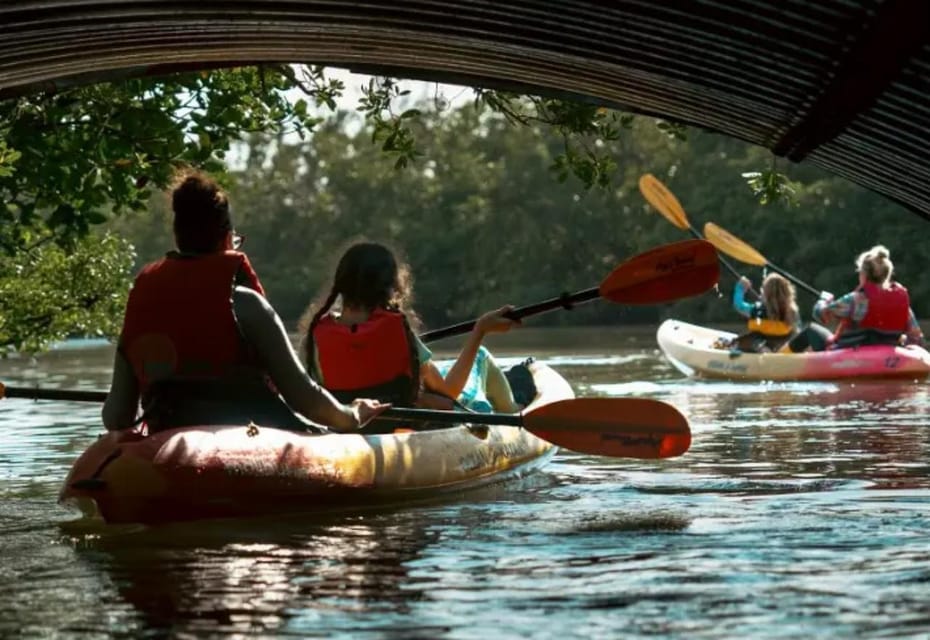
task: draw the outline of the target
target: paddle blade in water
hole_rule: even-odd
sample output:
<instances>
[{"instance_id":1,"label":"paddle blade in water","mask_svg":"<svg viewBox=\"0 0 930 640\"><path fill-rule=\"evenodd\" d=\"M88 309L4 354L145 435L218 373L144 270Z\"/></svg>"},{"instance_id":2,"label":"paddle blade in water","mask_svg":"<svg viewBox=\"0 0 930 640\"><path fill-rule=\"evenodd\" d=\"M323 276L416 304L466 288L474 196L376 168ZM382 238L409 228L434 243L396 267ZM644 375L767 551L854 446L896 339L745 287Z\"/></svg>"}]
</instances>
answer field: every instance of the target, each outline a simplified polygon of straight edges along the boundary
<instances>
[{"instance_id":1,"label":"paddle blade in water","mask_svg":"<svg viewBox=\"0 0 930 640\"><path fill-rule=\"evenodd\" d=\"M664 245L641 254L623 263L604 279L599 288L600 296L613 302L631 305L660 304L703 293L716 285L719 279L719 261L715 247L705 240L688 240Z\"/></svg>"},{"instance_id":2,"label":"paddle blade in water","mask_svg":"<svg viewBox=\"0 0 930 640\"><path fill-rule=\"evenodd\" d=\"M757 266L766 266L767 260L758 251L743 241L712 222L707 222L704 227L704 233L707 239L720 251L744 263Z\"/></svg>"},{"instance_id":3,"label":"paddle blade in water","mask_svg":"<svg viewBox=\"0 0 930 640\"><path fill-rule=\"evenodd\" d=\"M686 213L677 198L664 184L651 174L644 174L639 181L639 188L645 199L664 217L677 227L683 230L688 230L690 226Z\"/></svg>"},{"instance_id":4,"label":"paddle blade in water","mask_svg":"<svg viewBox=\"0 0 930 640\"><path fill-rule=\"evenodd\" d=\"M524 427L539 437L555 444L574 451L595 455L649 459L667 458L682 455L690 448L691 434L687 419L673 406L657 400L642 398L580 398L551 403L534 410L524 416Z\"/></svg>"}]
</instances>

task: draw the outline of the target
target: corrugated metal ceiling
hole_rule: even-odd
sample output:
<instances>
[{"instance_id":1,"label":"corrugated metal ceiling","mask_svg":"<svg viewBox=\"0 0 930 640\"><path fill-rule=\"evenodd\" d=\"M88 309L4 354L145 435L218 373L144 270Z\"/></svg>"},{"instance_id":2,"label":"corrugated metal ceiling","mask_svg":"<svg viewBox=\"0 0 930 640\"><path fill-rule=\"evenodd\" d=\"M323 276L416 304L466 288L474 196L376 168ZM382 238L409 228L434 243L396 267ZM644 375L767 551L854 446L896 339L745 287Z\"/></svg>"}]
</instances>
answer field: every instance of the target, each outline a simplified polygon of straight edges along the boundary
<instances>
[{"instance_id":1,"label":"corrugated metal ceiling","mask_svg":"<svg viewBox=\"0 0 930 640\"><path fill-rule=\"evenodd\" d=\"M593 98L597 101L714 130L763 146L796 161L807 160L894 199L930 219L930 171L925 158L930 139L930 2L917 0L700 0L676 2L545 0L405 0L354 2L295 0L96 0L6 0L0 6L0 97L129 75L156 74L178 68L253 62L294 62L327 64L365 71Z\"/></svg>"}]
</instances>

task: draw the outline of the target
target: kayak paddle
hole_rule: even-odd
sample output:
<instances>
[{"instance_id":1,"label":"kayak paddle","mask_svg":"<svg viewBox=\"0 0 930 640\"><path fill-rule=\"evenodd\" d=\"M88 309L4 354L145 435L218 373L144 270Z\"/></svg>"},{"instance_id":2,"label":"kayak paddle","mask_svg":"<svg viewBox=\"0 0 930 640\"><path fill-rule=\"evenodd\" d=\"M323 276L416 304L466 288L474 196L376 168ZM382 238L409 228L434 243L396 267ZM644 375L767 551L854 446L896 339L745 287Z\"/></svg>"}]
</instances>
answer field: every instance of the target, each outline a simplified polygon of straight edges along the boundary
<instances>
[{"instance_id":1,"label":"kayak paddle","mask_svg":"<svg viewBox=\"0 0 930 640\"><path fill-rule=\"evenodd\" d=\"M618 304L637 305L660 304L703 293L717 284L719 277L718 255L713 245L703 240L690 240L662 245L635 256L617 266L598 286L515 309L506 317L516 320L560 308L569 309L575 304L602 298ZM473 320L426 332L419 337L427 342L470 332L477 322Z\"/></svg>"},{"instance_id":2,"label":"kayak paddle","mask_svg":"<svg viewBox=\"0 0 930 640\"><path fill-rule=\"evenodd\" d=\"M704 233L706 237L719 250L744 263L756 266L765 267L779 273L799 286L815 296L820 296L821 292L813 287L773 264L754 248L716 224L709 222L704 225Z\"/></svg>"},{"instance_id":3,"label":"kayak paddle","mask_svg":"<svg viewBox=\"0 0 930 640\"><path fill-rule=\"evenodd\" d=\"M687 419L674 406L661 401L645 398L609 398L598 397L568 399L546 404L518 414L443 411L409 408L391 408L375 418L409 422L417 421L521 427L540 438L566 449L594 455L651 459L675 457L685 453L690 446L691 434Z\"/></svg>"},{"instance_id":4,"label":"kayak paddle","mask_svg":"<svg viewBox=\"0 0 930 640\"><path fill-rule=\"evenodd\" d=\"M53 400L87 402L105 402L108 392L100 391L76 390L21 387L11 387L0 383L0 398L20 398L38 400Z\"/></svg>"},{"instance_id":5,"label":"kayak paddle","mask_svg":"<svg viewBox=\"0 0 930 640\"><path fill-rule=\"evenodd\" d=\"M660 181L654 175L646 173L639 179L639 188L645 199L665 218L678 228L689 231L695 238L702 239L701 234L691 226L686 213L676 196ZM739 280L742 276L729 261L719 255L719 260L730 273ZM749 291L758 297L754 290Z\"/></svg>"},{"instance_id":6,"label":"kayak paddle","mask_svg":"<svg viewBox=\"0 0 930 640\"><path fill-rule=\"evenodd\" d=\"M540 438L566 449L594 455L648 459L668 458L682 455L690 447L691 435L687 419L673 406L661 401L643 398L576 398L549 403L519 414L464 412L391 407L374 418L405 422L462 423L521 427ZM0 384L0 397L95 402L104 402L107 392L95 391L10 387Z\"/></svg>"}]
</instances>

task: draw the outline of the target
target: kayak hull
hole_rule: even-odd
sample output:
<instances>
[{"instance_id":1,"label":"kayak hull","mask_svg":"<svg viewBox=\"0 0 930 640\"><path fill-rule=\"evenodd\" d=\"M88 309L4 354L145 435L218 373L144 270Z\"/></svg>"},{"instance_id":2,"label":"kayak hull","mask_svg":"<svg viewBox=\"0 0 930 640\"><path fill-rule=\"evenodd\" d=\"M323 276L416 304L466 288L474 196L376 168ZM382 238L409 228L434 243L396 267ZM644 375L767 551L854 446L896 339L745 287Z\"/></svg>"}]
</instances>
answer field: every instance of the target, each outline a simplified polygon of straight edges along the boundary
<instances>
[{"instance_id":1,"label":"kayak hull","mask_svg":"<svg viewBox=\"0 0 930 640\"><path fill-rule=\"evenodd\" d=\"M307 434L253 425L183 427L146 436L133 432L111 432L100 437L75 462L63 485L60 500L76 502L88 515L97 515L110 523L159 523L202 519L310 512L398 503L461 491L527 474L545 464L558 449L521 428L498 426L470 428L466 425L380 435L344 434ZM573 397L570 385L548 366L534 363L531 367L540 393L531 407Z\"/></svg>"},{"instance_id":2,"label":"kayak hull","mask_svg":"<svg viewBox=\"0 0 930 640\"><path fill-rule=\"evenodd\" d=\"M922 379L930 375L930 353L918 346L871 345L854 348L796 354L774 353L738 353L712 347L716 341L733 339L737 334L703 327L675 320L665 320L657 331L657 340L663 353L675 367L687 375L712 378L751 380L830 380L853 379Z\"/></svg>"}]
</instances>

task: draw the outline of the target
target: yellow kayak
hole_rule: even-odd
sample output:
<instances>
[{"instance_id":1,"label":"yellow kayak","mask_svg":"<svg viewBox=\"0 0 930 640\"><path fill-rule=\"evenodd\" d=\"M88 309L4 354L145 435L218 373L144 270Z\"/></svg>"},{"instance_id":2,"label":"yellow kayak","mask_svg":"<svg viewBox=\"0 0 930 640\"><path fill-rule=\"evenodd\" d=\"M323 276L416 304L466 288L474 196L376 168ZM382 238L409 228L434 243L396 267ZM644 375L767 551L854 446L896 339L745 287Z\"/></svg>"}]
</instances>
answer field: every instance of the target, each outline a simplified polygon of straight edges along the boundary
<instances>
[{"instance_id":1,"label":"yellow kayak","mask_svg":"<svg viewBox=\"0 0 930 640\"><path fill-rule=\"evenodd\" d=\"M398 430L386 435L338 434L309 434L251 425L184 427L146 436L136 432L110 432L100 437L76 460L61 489L60 500L76 502L87 515L98 515L110 523L157 523L208 518L319 511L337 508L394 503L477 487L528 473L548 462L557 447L520 428L508 426L474 427L462 425L417 431ZM546 364L530 364L539 394L529 408L575 397L568 382Z\"/></svg>"}]
</instances>

